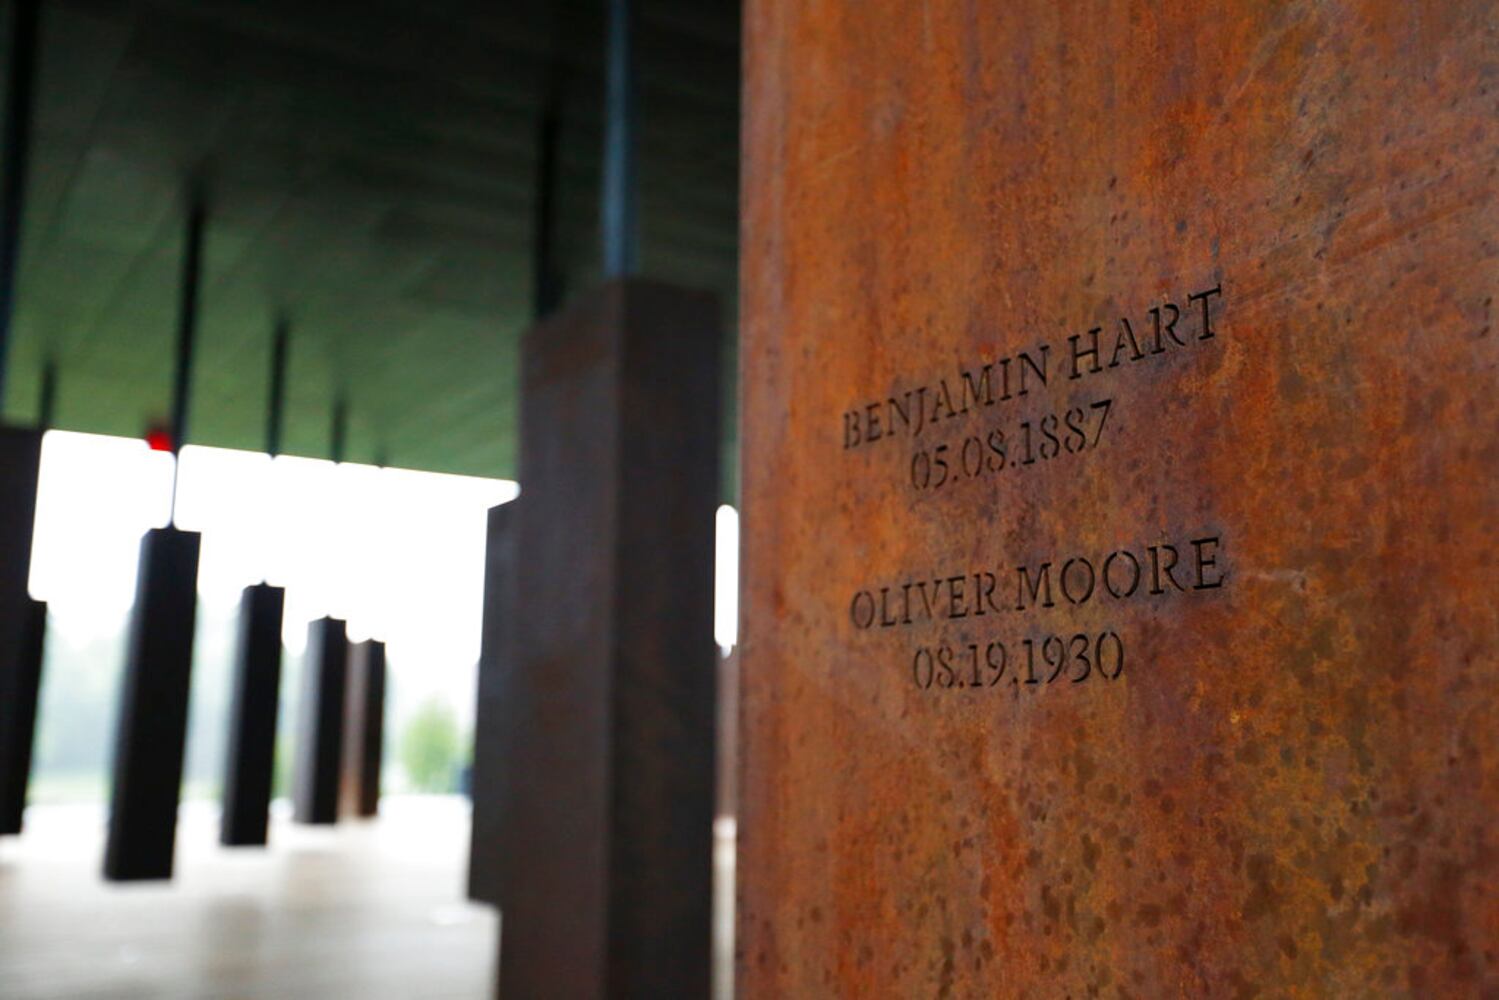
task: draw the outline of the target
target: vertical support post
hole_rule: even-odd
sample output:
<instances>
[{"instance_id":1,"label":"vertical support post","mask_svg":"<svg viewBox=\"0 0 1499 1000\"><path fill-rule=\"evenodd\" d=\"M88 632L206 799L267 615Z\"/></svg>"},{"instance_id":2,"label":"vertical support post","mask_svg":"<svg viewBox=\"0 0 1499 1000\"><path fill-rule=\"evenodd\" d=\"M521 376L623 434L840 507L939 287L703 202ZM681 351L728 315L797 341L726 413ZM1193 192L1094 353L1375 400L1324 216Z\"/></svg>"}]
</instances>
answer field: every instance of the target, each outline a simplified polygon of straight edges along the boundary
<instances>
[{"instance_id":1,"label":"vertical support post","mask_svg":"<svg viewBox=\"0 0 1499 1000\"><path fill-rule=\"evenodd\" d=\"M496 851L502 838L503 817L498 808L506 763L497 755L501 739L497 728L502 725L505 676L513 669L515 614L516 547L515 516L522 499L516 499L489 509L488 518L480 659L478 665L478 688L473 755L471 841L468 895L473 900L499 906L502 865Z\"/></svg>"},{"instance_id":2,"label":"vertical support post","mask_svg":"<svg viewBox=\"0 0 1499 1000\"><path fill-rule=\"evenodd\" d=\"M480 735L475 757L490 760L492 777L475 787L499 821L477 850L491 851L496 895L504 917L499 990L506 996L705 996L709 995L716 645L713 635L714 528L718 496L719 310L713 297L635 279L613 283L532 328L523 339L521 472L525 495L515 512L516 565L525 567L526 590L517 593L512 654L499 659L493 724Z\"/></svg>"},{"instance_id":3,"label":"vertical support post","mask_svg":"<svg viewBox=\"0 0 1499 1000\"><path fill-rule=\"evenodd\" d=\"M27 173L29 163L40 16L40 0L15 0L12 4L4 143L5 166L3 185L0 189L0 413L3 406L19 266Z\"/></svg>"},{"instance_id":4,"label":"vertical support post","mask_svg":"<svg viewBox=\"0 0 1499 1000\"><path fill-rule=\"evenodd\" d=\"M293 795L295 821L306 824L327 825L336 823L339 803L340 757L343 746L343 730L347 677L347 647L346 622L325 616L310 623L299 713Z\"/></svg>"},{"instance_id":5,"label":"vertical support post","mask_svg":"<svg viewBox=\"0 0 1499 1000\"><path fill-rule=\"evenodd\" d=\"M175 836L186 734L196 603L196 581L201 535L169 527L149 530L142 541L139 575L128 643L128 660L122 686L104 875L111 881L169 879L173 871Z\"/></svg>"},{"instance_id":6,"label":"vertical support post","mask_svg":"<svg viewBox=\"0 0 1499 1000\"><path fill-rule=\"evenodd\" d=\"M108 880L166 879L171 878L190 693L200 535L171 526L147 532L142 542L136 601L132 611L126 669L122 688L112 791L112 807L103 869ZM200 188L193 183L186 221L172 410L172 444L175 463L188 433L189 400L206 211ZM174 474L173 521L176 487Z\"/></svg>"},{"instance_id":7,"label":"vertical support post","mask_svg":"<svg viewBox=\"0 0 1499 1000\"><path fill-rule=\"evenodd\" d=\"M198 313L198 303L204 228L206 211L202 193L195 183L191 193L182 260L182 270L179 305L179 322L174 379L172 421L172 443L174 455L179 454L189 435L189 415L191 380Z\"/></svg>"},{"instance_id":8,"label":"vertical support post","mask_svg":"<svg viewBox=\"0 0 1499 1000\"><path fill-rule=\"evenodd\" d=\"M334 401L331 424L330 443L330 458L336 464L344 462L347 436L347 414L348 408L346 399L341 393Z\"/></svg>"},{"instance_id":9,"label":"vertical support post","mask_svg":"<svg viewBox=\"0 0 1499 1000\"><path fill-rule=\"evenodd\" d=\"M242 594L226 756L220 839L225 846L265 846L268 837L269 807L272 793L282 653L281 635L285 589L262 583L245 588Z\"/></svg>"},{"instance_id":10,"label":"vertical support post","mask_svg":"<svg viewBox=\"0 0 1499 1000\"><path fill-rule=\"evenodd\" d=\"M41 431L0 426L0 537L0 834L18 834L21 830L30 769L41 667L42 639L46 618L46 603L30 599L28 585L42 438Z\"/></svg>"},{"instance_id":11,"label":"vertical support post","mask_svg":"<svg viewBox=\"0 0 1499 1000\"><path fill-rule=\"evenodd\" d=\"M380 793L386 672L385 644L377 640L368 640L350 645L343 759L344 771L341 796L341 813L346 816L366 818L377 816Z\"/></svg>"},{"instance_id":12,"label":"vertical support post","mask_svg":"<svg viewBox=\"0 0 1499 1000\"><path fill-rule=\"evenodd\" d=\"M267 453L273 458L281 453L285 397L285 384L289 359L289 323L283 318L278 321L275 331L272 350L272 362L268 396L266 442Z\"/></svg>"},{"instance_id":13,"label":"vertical support post","mask_svg":"<svg viewBox=\"0 0 1499 1000\"><path fill-rule=\"evenodd\" d=\"M606 118L601 194L600 226L603 256L603 275L606 280L627 277L636 271L638 248L635 131L635 88L633 46L633 12L631 0L606 0L608 7L605 110Z\"/></svg>"},{"instance_id":14,"label":"vertical support post","mask_svg":"<svg viewBox=\"0 0 1499 1000\"><path fill-rule=\"evenodd\" d=\"M284 611L284 589L263 583L245 588L242 595L225 766L224 792L220 839L225 846L264 846L268 840L269 808L274 782L275 750L282 662L281 634ZM285 382L289 348L289 327L283 318L275 328L268 393L266 447L272 459L280 452Z\"/></svg>"},{"instance_id":15,"label":"vertical support post","mask_svg":"<svg viewBox=\"0 0 1499 1000\"><path fill-rule=\"evenodd\" d=\"M40 430L44 431L54 427L57 393L57 366L55 360L49 359L44 364L40 381L37 425Z\"/></svg>"}]
</instances>

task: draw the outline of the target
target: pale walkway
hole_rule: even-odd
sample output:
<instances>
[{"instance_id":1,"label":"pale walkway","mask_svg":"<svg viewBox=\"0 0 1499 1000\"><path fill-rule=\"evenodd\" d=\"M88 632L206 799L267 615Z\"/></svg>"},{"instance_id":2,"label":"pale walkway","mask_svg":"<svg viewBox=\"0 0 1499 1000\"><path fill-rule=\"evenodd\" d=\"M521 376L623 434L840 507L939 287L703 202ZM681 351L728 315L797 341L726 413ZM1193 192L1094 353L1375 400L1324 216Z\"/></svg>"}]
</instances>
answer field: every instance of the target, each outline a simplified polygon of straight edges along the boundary
<instances>
[{"instance_id":1,"label":"pale walkway","mask_svg":"<svg viewBox=\"0 0 1499 1000\"><path fill-rule=\"evenodd\" d=\"M0 838L0 996L8 1000L215 998L219 1000L339 1000L487 1000L492 994L498 922L491 910L463 901L469 813L461 798L387 798L379 821L316 830L275 819L269 851L217 847L217 811L206 805L185 805L178 833L177 879L166 885L107 886L100 878L104 810L100 807L33 807L22 838Z\"/></svg>"}]
</instances>

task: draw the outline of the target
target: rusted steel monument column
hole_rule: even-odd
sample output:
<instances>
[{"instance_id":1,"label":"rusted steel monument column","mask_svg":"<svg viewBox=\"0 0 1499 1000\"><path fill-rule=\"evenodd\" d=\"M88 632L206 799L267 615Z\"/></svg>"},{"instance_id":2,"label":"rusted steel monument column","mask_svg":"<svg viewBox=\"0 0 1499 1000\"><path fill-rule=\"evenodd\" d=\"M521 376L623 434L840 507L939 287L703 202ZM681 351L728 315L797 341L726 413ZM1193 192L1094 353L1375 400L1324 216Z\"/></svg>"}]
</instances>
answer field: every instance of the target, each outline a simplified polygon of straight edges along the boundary
<instances>
[{"instance_id":1,"label":"rusted steel monument column","mask_svg":"<svg viewBox=\"0 0 1499 1000\"><path fill-rule=\"evenodd\" d=\"M243 589L241 602L226 756L220 839L225 846L264 846L267 842L270 803L274 781L275 752L282 667L282 635L285 589L264 582ZM290 332L284 319L277 323L273 341L267 412L267 452L273 460L280 452Z\"/></svg>"},{"instance_id":2,"label":"rusted steel monument column","mask_svg":"<svg viewBox=\"0 0 1499 1000\"><path fill-rule=\"evenodd\" d=\"M367 818L377 816L380 793L386 678L386 650L383 641L366 640L350 645L348 657L348 674L341 790L341 814L352 817Z\"/></svg>"},{"instance_id":3,"label":"rusted steel monument column","mask_svg":"<svg viewBox=\"0 0 1499 1000\"><path fill-rule=\"evenodd\" d=\"M28 585L42 430L0 426L0 835L20 833L32 754L47 606L29 598ZM40 19L40 0L18 0L9 11L3 174L0 178L0 400L3 400L14 313L32 127Z\"/></svg>"},{"instance_id":4,"label":"rusted steel monument column","mask_svg":"<svg viewBox=\"0 0 1499 1000\"><path fill-rule=\"evenodd\" d=\"M500 987L503 996L707 996L708 986L714 763L713 537L718 487L719 337L715 299L637 279L609 283L528 332L523 345L521 501L498 516L511 521L513 618L493 660L486 660L476 764L475 894L497 900L503 915Z\"/></svg>"},{"instance_id":5,"label":"rusted steel monument column","mask_svg":"<svg viewBox=\"0 0 1499 1000\"><path fill-rule=\"evenodd\" d=\"M228 736L225 752L225 778L220 838L224 846L264 846L267 842L270 803L274 780L274 764L282 657L282 629L285 589L263 583L245 587L241 598Z\"/></svg>"},{"instance_id":6,"label":"rusted steel monument column","mask_svg":"<svg viewBox=\"0 0 1499 1000\"><path fill-rule=\"evenodd\" d=\"M104 866L104 876L111 881L162 880L172 877L177 815L185 746L195 619L200 534L168 527L149 530L142 540L136 597L131 619L116 738L110 819Z\"/></svg>"},{"instance_id":7,"label":"rusted steel monument column","mask_svg":"<svg viewBox=\"0 0 1499 1000\"><path fill-rule=\"evenodd\" d=\"M294 821L305 824L328 825L337 822L347 676L348 646L345 621L325 617L309 623L295 750L296 758L293 779Z\"/></svg>"},{"instance_id":8,"label":"rusted steel monument column","mask_svg":"<svg viewBox=\"0 0 1499 1000\"><path fill-rule=\"evenodd\" d=\"M47 605L29 597L28 586L42 435L40 430L0 426L0 573L0 835L21 833L32 754L40 679Z\"/></svg>"},{"instance_id":9,"label":"rusted steel monument column","mask_svg":"<svg viewBox=\"0 0 1499 1000\"><path fill-rule=\"evenodd\" d=\"M276 719L280 709L280 678L282 671L282 618L286 605L286 589L263 582L246 588L240 598L240 634L234 660L234 686L229 704L229 740L223 755L223 814L219 823L219 840L225 847L264 847L270 822L271 792L276 776ZM279 454L286 395L286 368L291 337L285 319L279 319L271 346L270 391L265 409L265 452L273 459Z\"/></svg>"},{"instance_id":10,"label":"rusted steel monument column","mask_svg":"<svg viewBox=\"0 0 1499 1000\"><path fill-rule=\"evenodd\" d=\"M111 809L104 863L104 878L114 881L170 879L173 871L176 826L186 741L196 609L196 587L201 535L175 527L176 475L174 471L172 524L148 531L142 540L135 604L132 609L114 758ZM174 465L180 471L180 450L190 434L188 420L206 211L202 190L195 181L187 208L172 407L172 445Z\"/></svg>"},{"instance_id":11,"label":"rusted steel monument column","mask_svg":"<svg viewBox=\"0 0 1499 1000\"><path fill-rule=\"evenodd\" d=\"M1104 0L1080 16L1053 2L883 4L750 0L747 6L742 311L744 391L740 996L1479 996L1499 989L1499 414L1494 300L1499 218L1494 11L1491 2L1149 5Z\"/></svg>"}]
</instances>

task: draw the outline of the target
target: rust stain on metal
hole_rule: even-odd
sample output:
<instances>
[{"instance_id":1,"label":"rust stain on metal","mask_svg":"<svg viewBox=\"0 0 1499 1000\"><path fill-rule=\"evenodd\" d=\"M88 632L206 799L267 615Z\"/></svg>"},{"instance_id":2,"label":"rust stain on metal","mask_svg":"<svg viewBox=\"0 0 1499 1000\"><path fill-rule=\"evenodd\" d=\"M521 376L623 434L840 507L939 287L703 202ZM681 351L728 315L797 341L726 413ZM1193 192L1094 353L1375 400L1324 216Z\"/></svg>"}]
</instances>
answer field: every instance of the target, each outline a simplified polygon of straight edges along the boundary
<instances>
[{"instance_id":1,"label":"rust stain on metal","mask_svg":"<svg viewBox=\"0 0 1499 1000\"><path fill-rule=\"evenodd\" d=\"M743 996L1486 996L1499 992L1499 416L1493 295L1499 282L1499 47L1490 3L1097 4L1085 17L1060 5L751 0L748 4L744 198L744 574L739 981Z\"/></svg>"}]
</instances>

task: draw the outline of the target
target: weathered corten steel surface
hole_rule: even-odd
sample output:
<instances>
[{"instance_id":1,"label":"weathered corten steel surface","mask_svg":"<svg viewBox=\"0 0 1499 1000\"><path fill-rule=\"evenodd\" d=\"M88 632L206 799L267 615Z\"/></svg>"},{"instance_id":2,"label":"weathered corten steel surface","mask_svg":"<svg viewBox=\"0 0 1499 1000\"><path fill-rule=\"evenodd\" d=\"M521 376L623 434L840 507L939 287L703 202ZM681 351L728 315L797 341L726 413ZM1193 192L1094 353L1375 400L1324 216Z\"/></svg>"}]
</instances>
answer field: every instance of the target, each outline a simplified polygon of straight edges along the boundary
<instances>
[{"instance_id":1,"label":"weathered corten steel surface","mask_svg":"<svg viewBox=\"0 0 1499 1000\"><path fill-rule=\"evenodd\" d=\"M1493 330L1499 247L1499 37L1492 3L1097 3L1083 11L1043 2L882 4L752 0L748 3L743 307L745 542L739 980L743 996L1471 997L1499 995L1499 486L1499 338Z\"/></svg>"},{"instance_id":2,"label":"weathered corten steel surface","mask_svg":"<svg viewBox=\"0 0 1499 1000\"><path fill-rule=\"evenodd\" d=\"M526 331L522 350L522 497L511 511L491 520L491 540L486 622L475 746L475 832L471 892L501 909L500 996L508 998L705 997L710 987L715 675L713 631L713 529L718 487L719 340L715 297L639 278L609 282Z\"/></svg>"}]
</instances>

